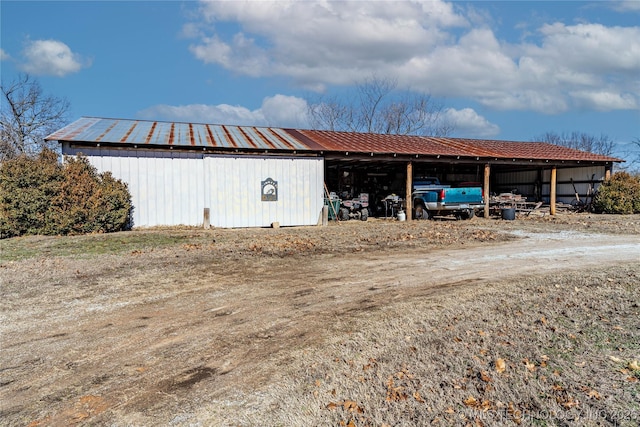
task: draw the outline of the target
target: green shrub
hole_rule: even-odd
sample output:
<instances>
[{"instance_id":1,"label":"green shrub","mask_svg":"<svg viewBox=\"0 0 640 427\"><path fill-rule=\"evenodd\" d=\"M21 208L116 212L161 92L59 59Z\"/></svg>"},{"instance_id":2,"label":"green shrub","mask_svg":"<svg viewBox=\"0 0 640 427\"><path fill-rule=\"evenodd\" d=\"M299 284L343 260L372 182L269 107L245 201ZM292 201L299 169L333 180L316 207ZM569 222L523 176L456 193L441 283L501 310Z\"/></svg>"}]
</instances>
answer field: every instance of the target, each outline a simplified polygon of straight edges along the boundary
<instances>
[{"instance_id":1,"label":"green shrub","mask_svg":"<svg viewBox=\"0 0 640 427\"><path fill-rule=\"evenodd\" d=\"M98 190L95 197L96 203L92 219L97 228L103 232L111 232L118 231L129 228L132 224L131 212L133 208L131 202L131 197L126 184L112 176L111 172L106 172L99 175L99 181Z\"/></svg>"},{"instance_id":2,"label":"green shrub","mask_svg":"<svg viewBox=\"0 0 640 427\"><path fill-rule=\"evenodd\" d=\"M130 225L131 197L125 183L116 179L109 173L99 174L84 156L66 158L61 166L55 153L45 150L36 158L21 157L17 159L3 162L0 168L0 234L4 237L32 234L64 235L97 232L111 232L127 229Z\"/></svg>"},{"instance_id":3,"label":"green shrub","mask_svg":"<svg viewBox=\"0 0 640 427\"><path fill-rule=\"evenodd\" d=\"M600 213L627 214L640 213L640 177L631 175L626 172L618 172L612 176L610 180L602 184L598 189L593 201L593 207L594 211Z\"/></svg>"},{"instance_id":4,"label":"green shrub","mask_svg":"<svg viewBox=\"0 0 640 427\"><path fill-rule=\"evenodd\" d=\"M56 153L49 150L43 150L37 157L31 158L24 155L13 160L3 161L0 167L0 236L9 237L27 234L45 234L50 212L51 200L58 194L63 175Z\"/></svg>"}]
</instances>

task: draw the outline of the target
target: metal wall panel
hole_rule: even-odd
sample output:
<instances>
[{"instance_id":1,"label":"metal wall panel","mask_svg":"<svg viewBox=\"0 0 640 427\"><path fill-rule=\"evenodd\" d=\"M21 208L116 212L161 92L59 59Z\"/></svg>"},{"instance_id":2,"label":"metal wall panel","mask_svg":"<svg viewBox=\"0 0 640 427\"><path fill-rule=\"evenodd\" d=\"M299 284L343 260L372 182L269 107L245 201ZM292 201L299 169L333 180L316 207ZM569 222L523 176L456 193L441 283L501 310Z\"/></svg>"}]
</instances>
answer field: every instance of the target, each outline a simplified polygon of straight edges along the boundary
<instances>
[{"instance_id":1,"label":"metal wall panel","mask_svg":"<svg viewBox=\"0 0 640 427\"><path fill-rule=\"evenodd\" d=\"M115 177L127 183L132 196L134 226L145 227L164 225L203 225L203 208L210 207L210 222L213 226L226 228L239 227L263 227L277 221L283 226L314 225L318 223L324 200L324 160L318 157L208 156L195 152L101 148L97 147L71 147L66 142L63 146L63 155L85 154L93 166L100 172L110 171ZM261 198L261 182L269 178L278 182L278 200L265 202Z\"/></svg>"},{"instance_id":2,"label":"metal wall panel","mask_svg":"<svg viewBox=\"0 0 640 427\"><path fill-rule=\"evenodd\" d=\"M575 181L584 181L591 180L593 175L596 181L604 180L605 172L605 166L588 166L588 167L557 169L557 181L570 181L571 177ZM544 182L550 182L550 169L543 171Z\"/></svg>"},{"instance_id":3,"label":"metal wall panel","mask_svg":"<svg viewBox=\"0 0 640 427\"><path fill-rule=\"evenodd\" d=\"M228 228L239 227L265 227L277 222L284 226L314 225L318 223L323 204L324 162L322 158L296 158L233 156L213 156L205 156L205 177L209 190L205 196L205 202L210 209L211 225ZM269 177L278 183L277 201L262 201L261 183Z\"/></svg>"},{"instance_id":4,"label":"metal wall panel","mask_svg":"<svg viewBox=\"0 0 640 427\"><path fill-rule=\"evenodd\" d=\"M589 183L581 183L578 181L589 181L594 180L594 189L598 188L600 183L604 181L605 173L605 166L586 166L588 167L557 169L557 183L556 192L558 196L556 198L557 202L570 203L575 199L573 185L569 182L573 179L581 200L586 199L589 188ZM543 173L543 200L548 201L550 197L550 184L551 170L545 170Z\"/></svg>"},{"instance_id":5,"label":"metal wall panel","mask_svg":"<svg viewBox=\"0 0 640 427\"><path fill-rule=\"evenodd\" d=\"M577 168L559 168L557 171L557 185L556 190L558 202L569 203L575 199L573 186L571 183L571 178L575 181L575 186L582 200L586 198L589 190L589 183L580 181L591 181L593 178L595 189L599 186L599 182L604 181L605 170L605 166L589 166ZM493 192L503 190L515 189L521 194L531 197L535 192L535 183L538 172L534 170L530 171L521 171L499 172L495 174L495 179L496 185L490 190ZM550 183L551 169L545 169L542 173L542 199L549 203L550 193ZM532 183L527 185L528 182Z\"/></svg>"},{"instance_id":6,"label":"metal wall panel","mask_svg":"<svg viewBox=\"0 0 640 427\"><path fill-rule=\"evenodd\" d=\"M62 153L66 155L85 154L93 166L100 172L110 171L117 178L127 183L134 204L133 216L134 226L146 227L164 225L199 225L203 224L204 194L204 167L201 153L170 151L149 151L139 150L96 148L91 147L73 148L65 144Z\"/></svg>"},{"instance_id":7,"label":"metal wall panel","mask_svg":"<svg viewBox=\"0 0 640 427\"><path fill-rule=\"evenodd\" d=\"M520 171L500 172L496 173L496 181L497 185L510 185L510 183L522 183L529 182L533 183L537 178L538 171L533 170L527 171Z\"/></svg>"},{"instance_id":8,"label":"metal wall panel","mask_svg":"<svg viewBox=\"0 0 640 427\"><path fill-rule=\"evenodd\" d=\"M538 172L534 170L529 170L527 171L519 171L499 172L495 174L495 185L489 190L494 193L510 192L514 190L518 193L532 200L536 198L536 194L535 183L538 177Z\"/></svg>"}]
</instances>

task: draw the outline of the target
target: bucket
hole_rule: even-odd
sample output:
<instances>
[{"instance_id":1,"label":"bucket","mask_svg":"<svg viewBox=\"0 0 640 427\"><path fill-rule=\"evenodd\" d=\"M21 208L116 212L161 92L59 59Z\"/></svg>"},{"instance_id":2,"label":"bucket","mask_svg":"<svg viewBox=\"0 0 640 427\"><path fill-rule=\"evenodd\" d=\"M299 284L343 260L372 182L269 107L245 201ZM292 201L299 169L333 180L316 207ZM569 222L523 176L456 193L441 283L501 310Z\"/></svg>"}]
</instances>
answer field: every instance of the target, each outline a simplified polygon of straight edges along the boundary
<instances>
[{"instance_id":1,"label":"bucket","mask_svg":"<svg viewBox=\"0 0 640 427\"><path fill-rule=\"evenodd\" d=\"M512 208L502 208L501 211L501 218L504 220L515 220L516 215L516 211L515 207L510 207Z\"/></svg>"},{"instance_id":2,"label":"bucket","mask_svg":"<svg viewBox=\"0 0 640 427\"><path fill-rule=\"evenodd\" d=\"M404 211L399 211L397 215L398 221L405 221L406 219L406 215Z\"/></svg>"},{"instance_id":3,"label":"bucket","mask_svg":"<svg viewBox=\"0 0 640 427\"><path fill-rule=\"evenodd\" d=\"M325 198L324 201L324 205L328 206L328 219L331 220L336 220L336 215L340 214L339 213L340 207L340 199L336 199L332 198L332 199Z\"/></svg>"}]
</instances>

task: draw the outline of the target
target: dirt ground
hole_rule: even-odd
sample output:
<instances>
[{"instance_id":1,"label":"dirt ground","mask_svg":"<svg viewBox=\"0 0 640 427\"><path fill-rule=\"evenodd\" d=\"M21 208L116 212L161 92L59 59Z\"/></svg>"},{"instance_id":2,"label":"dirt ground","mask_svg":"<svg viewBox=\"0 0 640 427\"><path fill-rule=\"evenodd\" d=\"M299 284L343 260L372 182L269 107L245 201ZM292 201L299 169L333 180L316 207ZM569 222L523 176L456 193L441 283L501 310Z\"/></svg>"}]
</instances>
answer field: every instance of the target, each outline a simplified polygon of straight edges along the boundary
<instances>
[{"instance_id":1,"label":"dirt ground","mask_svg":"<svg viewBox=\"0 0 640 427\"><path fill-rule=\"evenodd\" d=\"M290 367L299 351L322 349L323 344L341 334L345 319L360 318L400 302L422 301L436 296L456 301L462 290L489 288L496 282L640 264L640 216L565 215L502 220L475 218L469 221L351 221L322 227L234 230L164 229L79 237L32 237L1 241L0 286L0 415L3 425L210 425L216 418L213 402L225 402L219 410L252 411L251 401L237 402L238 393L263 394ZM200 424L183 414L201 414L206 406L208 423ZM173 238L160 244L130 242L159 236ZM107 244L107 249L97 252L86 249Z\"/></svg>"}]
</instances>

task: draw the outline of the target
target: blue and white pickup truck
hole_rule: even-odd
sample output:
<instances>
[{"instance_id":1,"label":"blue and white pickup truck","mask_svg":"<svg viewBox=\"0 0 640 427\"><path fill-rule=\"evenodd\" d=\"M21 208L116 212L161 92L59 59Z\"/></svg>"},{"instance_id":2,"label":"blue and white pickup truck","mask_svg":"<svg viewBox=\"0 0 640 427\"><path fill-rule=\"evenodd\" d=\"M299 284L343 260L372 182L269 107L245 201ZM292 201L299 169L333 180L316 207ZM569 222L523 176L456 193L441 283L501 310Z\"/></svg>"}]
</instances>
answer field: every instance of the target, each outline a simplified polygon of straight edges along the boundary
<instances>
[{"instance_id":1,"label":"blue and white pickup truck","mask_svg":"<svg viewBox=\"0 0 640 427\"><path fill-rule=\"evenodd\" d=\"M414 182L412 197L413 215L413 219L430 219L436 216L452 215L459 219L470 219L474 217L476 209L484 209L483 190L481 186L474 186L454 187L440 184L437 178L427 178L422 180L418 180Z\"/></svg>"}]
</instances>

